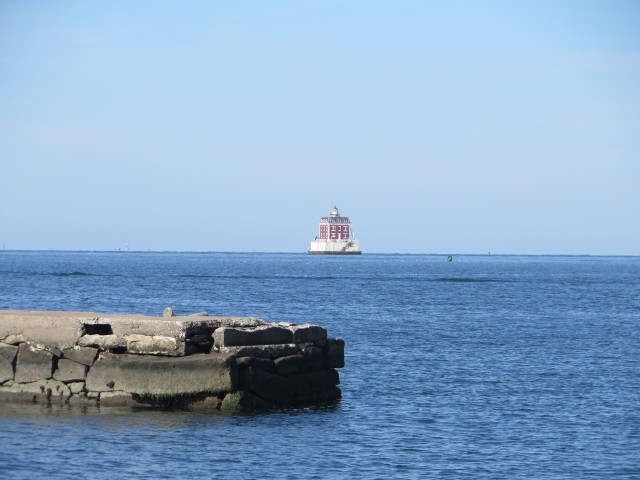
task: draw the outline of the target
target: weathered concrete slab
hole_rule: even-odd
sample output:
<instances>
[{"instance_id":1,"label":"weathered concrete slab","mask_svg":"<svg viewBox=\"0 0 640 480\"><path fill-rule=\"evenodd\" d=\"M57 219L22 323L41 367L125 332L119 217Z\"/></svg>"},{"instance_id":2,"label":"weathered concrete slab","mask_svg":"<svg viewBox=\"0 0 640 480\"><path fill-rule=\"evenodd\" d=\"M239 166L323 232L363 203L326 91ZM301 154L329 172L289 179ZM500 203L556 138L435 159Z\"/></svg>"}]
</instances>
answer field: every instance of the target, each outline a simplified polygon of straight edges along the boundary
<instances>
[{"instance_id":1,"label":"weathered concrete slab","mask_svg":"<svg viewBox=\"0 0 640 480\"><path fill-rule=\"evenodd\" d=\"M53 355L48 351L35 348L25 343L21 343L17 355L15 375L15 381L21 383L35 382L39 380L48 379L52 377L52 363Z\"/></svg>"},{"instance_id":2,"label":"weathered concrete slab","mask_svg":"<svg viewBox=\"0 0 640 480\"><path fill-rule=\"evenodd\" d=\"M134 354L158 355L177 356L184 356L185 352L185 342L178 342L176 338L164 336L131 335L125 336L127 352Z\"/></svg>"},{"instance_id":3,"label":"weathered concrete slab","mask_svg":"<svg viewBox=\"0 0 640 480\"><path fill-rule=\"evenodd\" d=\"M251 328L268 324L264 320L254 317L204 316L184 316L160 317L140 315L104 314L89 312L18 311L8 310L0 310L0 341L9 344L28 342L41 349L58 349L63 350L73 347L81 336L99 335L103 336L114 335L121 339L128 335L165 336L174 338L180 342L194 334L205 332L212 332L219 327Z\"/></svg>"},{"instance_id":4,"label":"weathered concrete slab","mask_svg":"<svg viewBox=\"0 0 640 480\"><path fill-rule=\"evenodd\" d=\"M245 329L229 327L224 327L216 329L213 334L214 344L214 348L238 346L246 346L265 345L293 343L293 332L287 328L276 326L260 326L252 329Z\"/></svg>"},{"instance_id":5,"label":"weathered concrete slab","mask_svg":"<svg viewBox=\"0 0 640 480\"><path fill-rule=\"evenodd\" d=\"M126 349L126 339L122 336L110 334L106 335L94 334L88 334L80 337L77 342L78 346L85 347L90 347L97 348L101 350L107 350Z\"/></svg>"},{"instance_id":6,"label":"weathered concrete slab","mask_svg":"<svg viewBox=\"0 0 640 480\"><path fill-rule=\"evenodd\" d=\"M60 349L72 347L80 336L82 331L81 323L93 321L95 314L83 312L48 312L26 311L0 311L0 341L7 343L13 343L21 338L26 341L41 349Z\"/></svg>"},{"instance_id":7,"label":"weathered concrete slab","mask_svg":"<svg viewBox=\"0 0 640 480\"><path fill-rule=\"evenodd\" d=\"M183 340L188 337L191 331L197 332L204 329L212 331L217 328L225 326L236 327L254 327L266 324L264 320L254 317L201 316L203 317L185 316L160 317L133 315L120 315L100 314L95 321L96 324L103 324L110 325L112 334L120 336L132 335L165 336Z\"/></svg>"},{"instance_id":8,"label":"weathered concrete slab","mask_svg":"<svg viewBox=\"0 0 640 480\"><path fill-rule=\"evenodd\" d=\"M222 354L196 354L186 357L158 357L123 354L107 354L103 353L94 363L87 375L86 384L87 390L95 392L122 391L144 395L166 395L189 394L203 392L215 393L233 390L236 382L236 362L234 357Z\"/></svg>"},{"instance_id":9,"label":"weathered concrete slab","mask_svg":"<svg viewBox=\"0 0 640 480\"><path fill-rule=\"evenodd\" d=\"M65 382L80 381L84 381L86 377L87 366L67 359L59 359L58 362L57 368L53 374L54 379Z\"/></svg>"},{"instance_id":10,"label":"weathered concrete slab","mask_svg":"<svg viewBox=\"0 0 640 480\"><path fill-rule=\"evenodd\" d=\"M74 346L76 347L66 349L62 351L62 356L66 359L68 359L73 361L87 366L91 366L97 357L98 353L98 348Z\"/></svg>"}]
</instances>

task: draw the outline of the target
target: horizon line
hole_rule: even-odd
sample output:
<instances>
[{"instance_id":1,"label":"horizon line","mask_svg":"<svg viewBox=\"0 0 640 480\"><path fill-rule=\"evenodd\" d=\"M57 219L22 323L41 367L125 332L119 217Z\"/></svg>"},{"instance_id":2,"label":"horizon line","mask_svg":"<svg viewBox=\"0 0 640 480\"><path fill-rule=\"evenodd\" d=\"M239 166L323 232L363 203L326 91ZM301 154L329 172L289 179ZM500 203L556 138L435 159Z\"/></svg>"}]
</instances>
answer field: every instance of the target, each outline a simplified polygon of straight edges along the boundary
<instances>
[{"instance_id":1,"label":"horizon line","mask_svg":"<svg viewBox=\"0 0 640 480\"><path fill-rule=\"evenodd\" d=\"M273 254L290 255L294 254L307 255L307 251L295 251L291 252L281 251L235 251L213 250L126 250L75 249L1 249L0 252L48 252L71 253L112 253L116 254L137 253L179 253L202 254ZM533 257L538 256L573 257L640 257L640 254L601 254L579 253L494 253L490 252L484 253L468 253L456 252L440 253L434 252L414 253L392 252L362 252L362 255L383 255L426 256L525 256ZM321 254L317 257L323 257Z\"/></svg>"}]
</instances>

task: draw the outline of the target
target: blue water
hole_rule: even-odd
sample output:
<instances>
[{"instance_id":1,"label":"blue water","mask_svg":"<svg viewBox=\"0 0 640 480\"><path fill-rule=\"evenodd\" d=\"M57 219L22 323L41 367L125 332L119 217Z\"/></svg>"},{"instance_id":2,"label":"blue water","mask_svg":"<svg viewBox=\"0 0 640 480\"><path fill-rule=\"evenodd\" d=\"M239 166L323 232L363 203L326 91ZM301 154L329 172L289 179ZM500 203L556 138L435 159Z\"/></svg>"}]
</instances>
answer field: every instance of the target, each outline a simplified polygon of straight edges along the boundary
<instances>
[{"instance_id":1,"label":"blue water","mask_svg":"<svg viewBox=\"0 0 640 480\"><path fill-rule=\"evenodd\" d=\"M346 339L346 367L340 371L343 399L333 407L290 410L250 415L201 414L182 412L137 412L91 409L86 411L0 404L0 464L5 478L82 478L140 476L146 478L422 478L529 479L640 478L640 257L457 256L449 263L444 256L367 255L337 258L287 254L253 254L0 252L0 309L48 309L159 314L169 305L180 315L204 310L212 314L259 316L270 321L313 322L327 327L331 336Z\"/></svg>"}]
</instances>

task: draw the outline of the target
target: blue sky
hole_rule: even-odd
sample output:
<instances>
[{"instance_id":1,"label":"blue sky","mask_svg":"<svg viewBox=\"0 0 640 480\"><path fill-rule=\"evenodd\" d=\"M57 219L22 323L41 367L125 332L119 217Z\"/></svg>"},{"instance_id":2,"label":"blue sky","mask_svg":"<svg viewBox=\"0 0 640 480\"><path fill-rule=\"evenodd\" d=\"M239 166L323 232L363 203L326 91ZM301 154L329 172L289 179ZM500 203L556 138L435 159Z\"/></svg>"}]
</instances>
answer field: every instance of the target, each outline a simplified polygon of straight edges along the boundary
<instances>
[{"instance_id":1,"label":"blue sky","mask_svg":"<svg viewBox=\"0 0 640 480\"><path fill-rule=\"evenodd\" d=\"M87 2L3 1L0 6L0 240L9 249L112 250L127 245L136 250L250 251L304 252L317 232L317 222L335 203L351 220L364 252L419 253L640 254L640 3L633 1L399 1L213 2Z\"/></svg>"}]
</instances>

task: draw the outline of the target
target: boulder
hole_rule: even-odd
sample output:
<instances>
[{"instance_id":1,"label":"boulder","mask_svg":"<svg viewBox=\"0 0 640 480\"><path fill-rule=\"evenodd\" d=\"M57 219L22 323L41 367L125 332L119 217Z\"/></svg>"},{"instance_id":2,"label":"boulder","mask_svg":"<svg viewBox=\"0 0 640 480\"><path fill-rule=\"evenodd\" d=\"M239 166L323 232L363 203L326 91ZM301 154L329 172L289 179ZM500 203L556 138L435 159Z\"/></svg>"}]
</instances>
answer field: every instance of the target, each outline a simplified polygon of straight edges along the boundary
<instances>
[{"instance_id":1,"label":"boulder","mask_svg":"<svg viewBox=\"0 0 640 480\"><path fill-rule=\"evenodd\" d=\"M14 361L17 354L18 348L17 346L5 343L0 342L0 357L5 359L11 363Z\"/></svg>"},{"instance_id":2,"label":"boulder","mask_svg":"<svg viewBox=\"0 0 640 480\"><path fill-rule=\"evenodd\" d=\"M73 395L78 395L84 392L85 392L85 382L83 381L81 382L75 382L67 383L67 385Z\"/></svg>"},{"instance_id":3,"label":"boulder","mask_svg":"<svg viewBox=\"0 0 640 480\"><path fill-rule=\"evenodd\" d=\"M0 384L4 383L14 378L14 372L13 363L9 361L4 357L0 355Z\"/></svg>"},{"instance_id":4,"label":"boulder","mask_svg":"<svg viewBox=\"0 0 640 480\"><path fill-rule=\"evenodd\" d=\"M35 382L41 380L52 378L52 362L53 356L49 351L34 348L26 343L22 343L19 347L17 355L15 375L15 382L22 383Z\"/></svg>"},{"instance_id":5,"label":"boulder","mask_svg":"<svg viewBox=\"0 0 640 480\"><path fill-rule=\"evenodd\" d=\"M58 360L58 365L53 375L54 379L65 382L81 381L85 380L88 367L85 365L63 358Z\"/></svg>"},{"instance_id":6,"label":"boulder","mask_svg":"<svg viewBox=\"0 0 640 480\"><path fill-rule=\"evenodd\" d=\"M91 366L95 360L98 354L99 349L91 347L84 347L77 346L63 350L62 354L63 358L68 359L73 361L87 366Z\"/></svg>"}]
</instances>

